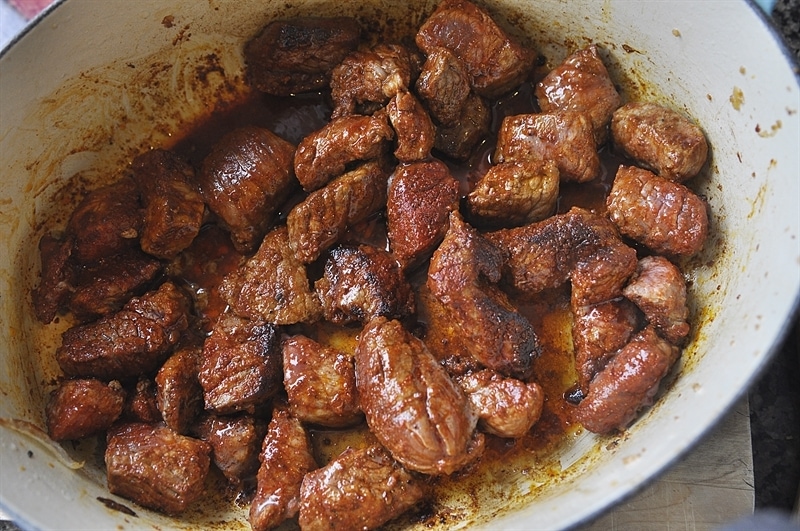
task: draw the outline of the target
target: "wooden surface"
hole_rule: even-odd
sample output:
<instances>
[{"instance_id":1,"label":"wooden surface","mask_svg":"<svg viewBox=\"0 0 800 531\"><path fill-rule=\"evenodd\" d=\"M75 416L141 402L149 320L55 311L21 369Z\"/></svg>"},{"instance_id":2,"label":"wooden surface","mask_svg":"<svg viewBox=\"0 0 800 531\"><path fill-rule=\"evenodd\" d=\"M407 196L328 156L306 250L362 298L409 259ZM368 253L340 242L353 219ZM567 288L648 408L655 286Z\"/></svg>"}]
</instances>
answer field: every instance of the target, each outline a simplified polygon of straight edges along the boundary
<instances>
[{"instance_id":1,"label":"wooden surface","mask_svg":"<svg viewBox=\"0 0 800 531\"><path fill-rule=\"evenodd\" d=\"M754 503L753 466L748 403L745 397L734 408L708 436L682 460L671 468L656 481L634 496L587 525L579 527L576 531L685 531L718 530L721 526L753 513Z\"/></svg>"}]
</instances>

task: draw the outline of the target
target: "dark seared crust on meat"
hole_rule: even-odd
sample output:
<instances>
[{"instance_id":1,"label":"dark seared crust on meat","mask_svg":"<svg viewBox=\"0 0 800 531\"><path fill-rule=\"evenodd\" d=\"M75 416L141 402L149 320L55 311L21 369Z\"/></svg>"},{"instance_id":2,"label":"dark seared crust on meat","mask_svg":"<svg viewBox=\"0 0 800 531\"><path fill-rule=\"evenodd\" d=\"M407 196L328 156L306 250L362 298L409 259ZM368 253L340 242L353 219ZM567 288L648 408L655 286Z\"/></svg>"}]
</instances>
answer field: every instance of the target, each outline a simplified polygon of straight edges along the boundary
<instances>
[{"instance_id":1,"label":"dark seared crust on meat","mask_svg":"<svg viewBox=\"0 0 800 531\"><path fill-rule=\"evenodd\" d=\"M483 98L471 92L462 109L462 115L454 125L447 127L438 127L434 146L437 150L449 157L458 160L466 160L471 157L475 148L486 138L490 131L491 119L491 110Z\"/></svg>"},{"instance_id":2,"label":"dark seared crust on meat","mask_svg":"<svg viewBox=\"0 0 800 531\"><path fill-rule=\"evenodd\" d=\"M410 267L428 257L442 240L447 230L450 212L458 210L459 200L459 184L443 162L434 159L429 161L400 165L394 171L389 182L387 204L387 226L389 243L392 254L406 267Z\"/></svg>"},{"instance_id":3,"label":"dark seared crust on meat","mask_svg":"<svg viewBox=\"0 0 800 531\"><path fill-rule=\"evenodd\" d=\"M157 386L152 378L141 376L128 392L124 408L123 419L128 422L140 422L150 424L159 423L163 421L157 402Z\"/></svg>"},{"instance_id":4,"label":"dark seared crust on meat","mask_svg":"<svg viewBox=\"0 0 800 531\"><path fill-rule=\"evenodd\" d=\"M131 175L139 188L144 209L144 221L140 238L140 244L143 251L162 259L172 259L180 252L189 246L198 233L205 213L205 204L195 184L195 172L191 166L171 151L160 149L153 149L135 158L131 165Z\"/></svg>"},{"instance_id":5,"label":"dark seared crust on meat","mask_svg":"<svg viewBox=\"0 0 800 531\"><path fill-rule=\"evenodd\" d=\"M64 373L74 376L92 376L106 380L134 377L155 371L169 355L188 326L187 314L189 302L186 296L169 281L156 290L147 293L141 297L131 299L120 311L90 323L76 326L65 331L62 336L62 345L56 350L56 358Z\"/></svg>"},{"instance_id":6,"label":"dark seared crust on meat","mask_svg":"<svg viewBox=\"0 0 800 531\"><path fill-rule=\"evenodd\" d=\"M358 322L365 324L374 318L380 316L401 320L413 314L415 307L413 291L398 262L390 253L370 245L362 244L357 247L349 246L340 246L331 250L325 264L324 275L314 285L322 305L325 319L334 323L343 324Z\"/></svg>"},{"instance_id":7,"label":"dark seared crust on meat","mask_svg":"<svg viewBox=\"0 0 800 531\"><path fill-rule=\"evenodd\" d=\"M616 353L606 366L590 384L588 394L578 406L575 417L587 430L600 434L607 434L617 429L622 430L630 423L641 408L650 404L658 390L660 383L680 354L680 349L659 336L652 327L647 327Z\"/></svg>"},{"instance_id":8,"label":"dark seared crust on meat","mask_svg":"<svg viewBox=\"0 0 800 531\"><path fill-rule=\"evenodd\" d=\"M254 477L259 467L259 457L262 445L267 429L267 423L248 414L230 415L223 416L208 413L204 415L193 425L191 430L193 435L211 445L212 451L212 461L230 483L237 486Z\"/></svg>"},{"instance_id":9,"label":"dark seared crust on meat","mask_svg":"<svg viewBox=\"0 0 800 531\"><path fill-rule=\"evenodd\" d=\"M324 467L306 474L302 484L299 517L300 528L309 531L331 531L339 529L375 529L403 513L425 498L427 491L423 481L403 468L380 445L361 449L348 448Z\"/></svg>"},{"instance_id":10,"label":"dark seared crust on meat","mask_svg":"<svg viewBox=\"0 0 800 531\"><path fill-rule=\"evenodd\" d=\"M274 326L261 320L253 321L230 314L225 314L218 319L204 343L198 378L203 389L205 408L221 414L243 411L253 412L255 407L262 404L280 389L282 380L282 369L278 333Z\"/></svg>"},{"instance_id":11,"label":"dark seared crust on meat","mask_svg":"<svg viewBox=\"0 0 800 531\"><path fill-rule=\"evenodd\" d=\"M52 394L45 408L47 431L50 438L56 441L81 439L105 431L122 415L126 393L118 381L113 381L107 384L97 379L96 378L63 380Z\"/></svg>"},{"instance_id":12,"label":"dark seared crust on meat","mask_svg":"<svg viewBox=\"0 0 800 531\"><path fill-rule=\"evenodd\" d=\"M348 17L299 17L288 20L273 21L265 26L260 33L245 44L244 52L249 82L258 89L272 95L283 96L323 89L329 85L331 70L358 46L361 30L356 20Z\"/></svg>"},{"instance_id":13,"label":"dark seared crust on meat","mask_svg":"<svg viewBox=\"0 0 800 531\"><path fill-rule=\"evenodd\" d=\"M108 485L110 492L131 500L140 505L172 515L181 513L203 496L206 478L209 472L211 447L205 442L178 434L166 426L137 423L121 424L109 431L105 457Z\"/></svg>"},{"instance_id":14,"label":"dark seared crust on meat","mask_svg":"<svg viewBox=\"0 0 800 531\"><path fill-rule=\"evenodd\" d=\"M273 223L278 209L297 184L292 173L295 146L267 129L255 126L245 126L228 133L212 147L211 151L204 159L197 178L202 195L209 207L220 219L223 225L230 230L233 243L239 252L248 252L255 248Z\"/></svg>"},{"instance_id":15,"label":"dark seared crust on meat","mask_svg":"<svg viewBox=\"0 0 800 531\"><path fill-rule=\"evenodd\" d=\"M535 54L514 41L491 17L484 9L466 0L443 0L432 15L422 24L415 38L417 46L427 55L438 48L447 48L463 62L470 75L472 88L479 95L490 98L498 97L516 87L525 79L533 65Z\"/></svg>"},{"instance_id":16,"label":"dark seared crust on meat","mask_svg":"<svg viewBox=\"0 0 800 531\"><path fill-rule=\"evenodd\" d=\"M660 176L676 182L682 182L698 174L707 160L708 145L703 131L686 117L676 111L658 104L642 102L629 102L615 111L611 123L611 130L615 146L622 149L631 158L652 169Z\"/></svg>"},{"instance_id":17,"label":"dark seared crust on meat","mask_svg":"<svg viewBox=\"0 0 800 531\"><path fill-rule=\"evenodd\" d=\"M458 213L450 214L450 226L444 240L432 257L428 272L427 287L449 312L453 323L465 338L468 353L484 366L508 376L524 378L530 376L533 361L540 353L539 341L529 321L516 310L507 297L495 284L500 280L502 267L506 257L505 251L496 246L463 221Z\"/></svg>"},{"instance_id":18,"label":"dark seared crust on meat","mask_svg":"<svg viewBox=\"0 0 800 531\"><path fill-rule=\"evenodd\" d=\"M43 323L50 323L59 311L68 301L77 278L77 266L70 260L73 250L73 241L71 237L59 239L52 235L46 234L40 240L38 246L40 255L41 267L39 284L32 292L32 306L37 319Z\"/></svg>"},{"instance_id":19,"label":"dark seared crust on meat","mask_svg":"<svg viewBox=\"0 0 800 531\"><path fill-rule=\"evenodd\" d=\"M537 84L535 91L541 110L547 113L566 110L582 111L589 114L598 146L604 143L608 135L607 127L615 110L621 105L621 99L598 52L598 47L593 44L575 52L547 74L544 79Z\"/></svg>"},{"instance_id":20,"label":"dark seared crust on meat","mask_svg":"<svg viewBox=\"0 0 800 531\"><path fill-rule=\"evenodd\" d=\"M301 140L294 155L294 171L304 190L310 192L318 189L345 172L348 164L355 161L366 161L379 158L387 152L394 135L386 112L379 112L371 116L355 115L345 116L333 119L320 129L308 135Z\"/></svg>"},{"instance_id":21,"label":"dark seared crust on meat","mask_svg":"<svg viewBox=\"0 0 800 531\"><path fill-rule=\"evenodd\" d=\"M498 135L497 146L494 157L496 162L505 162L533 160L551 160L556 163L560 176L564 181L579 182L587 182L597 177L600 172L600 161L589 115L583 112L571 111L562 111L553 113L525 114L510 116L503 119Z\"/></svg>"},{"instance_id":22,"label":"dark seared crust on meat","mask_svg":"<svg viewBox=\"0 0 800 531\"><path fill-rule=\"evenodd\" d=\"M253 531L265 531L275 527L285 520L296 516L300 509L301 499L301 485L306 475L318 467L311 453L311 446L307 434L300 421L290 416L285 408L279 407L274 410L259 456L260 465L257 475L257 489L250 508L248 520Z\"/></svg>"},{"instance_id":23,"label":"dark seared crust on meat","mask_svg":"<svg viewBox=\"0 0 800 531\"><path fill-rule=\"evenodd\" d=\"M321 306L315 293L311 290L305 267L296 257L290 245L289 232L286 226L281 226L270 232L264 239L257 252L235 271L225 277L220 288L220 293L236 314L253 319L258 319L278 325L285 325L303 322L315 322L321 315Z\"/></svg>"},{"instance_id":24,"label":"dark seared crust on meat","mask_svg":"<svg viewBox=\"0 0 800 531\"><path fill-rule=\"evenodd\" d=\"M459 121L462 115L462 110L471 92L470 77L463 62L446 48L436 48L429 52L415 85L416 92L429 109L432 118L443 126L455 126Z\"/></svg>"},{"instance_id":25,"label":"dark seared crust on meat","mask_svg":"<svg viewBox=\"0 0 800 531\"><path fill-rule=\"evenodd\" d=\"M463 392L454 383L421 341L405 330L400 322L379 317L370 322L360 334L355 356L356 383L362 408L371 431L396 460L409 469L428 474L450 474L460 469L476 458L483 450L483 438L474 432L477 420Z\"/></svg>"},{"instance_id":26,"label":"dark seared crust on meat","mask_svg":"<svg viewBox=\"0 0 800 531\"><path fill-rule=\"evenodd\" d=\"M200 359L202 352L199 347L184 347L177 350L161 367L155 377L156 393L158 408L165 423L176 432L182 434L188 434L191 426L204 407L203 396L203 391L198 378Z\"/></svg>"},{"instance_id":27,"label":"dark seared crust on meat","mask_svg":"<svg viewBox=\"0 0 800 531\"><path fill-rule=\"evenodd\" d=\"M647 170L630 166L620 166L607 200L608 211L611 219L623 234L643 244L656 253L672 257L689 257L701 252L707 237L709 225L707 204L687 187L660 177Z\"/></svg>"},{"instance_id":28,"label":"dark seared crust on meat","mask_svg":"<svg viewBox=\"0 0 800 531\"><path fill-rule=\"evenodd\" d=\"M395 157L401 162L410 162L428 159L435 142L436 129L429 115L422 105L412 93L407 91L399 91L389 102L386 108L392 126L396 135L396 147L394 153Z\"/></svg>"},{"instance_id":29,"label":"dark seared crust on meat","mask_svg":"<svg viewBox=\"0 0 800 531\"><path fill-rule=\"evenodd\" d=\"M291 250L295 253L296 259L303 263L310 263L316 260L322 253L340 240L348 228L366 219L386 206L389 173L380 161L366 162L353 170L342 175L323 188L312 193L301 203L295 206L289 213L287 217L288 239Z\"/></svg>"}]
</instances>

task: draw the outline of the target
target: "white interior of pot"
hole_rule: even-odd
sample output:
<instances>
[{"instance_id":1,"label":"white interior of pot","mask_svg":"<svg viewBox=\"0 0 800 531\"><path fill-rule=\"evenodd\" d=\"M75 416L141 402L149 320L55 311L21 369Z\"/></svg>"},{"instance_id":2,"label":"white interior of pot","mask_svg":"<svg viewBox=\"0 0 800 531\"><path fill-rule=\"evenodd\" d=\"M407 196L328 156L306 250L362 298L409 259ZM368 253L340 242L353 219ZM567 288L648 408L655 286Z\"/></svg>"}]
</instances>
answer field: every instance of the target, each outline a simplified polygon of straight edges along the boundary
<instances>
[{"instance_id":1,"label":"white interior of pot","mask_svg":"<svg viewBox=\"0 0 800 531\"><path fill-rule=\"evenodd\" d=\"M546 484L533 483L520 473L493 488L503 492L502 502L465 509L462 521L448 521L444 527L483 523L505 528L548 529L571 526L605 509L653 477L697 441L747 387L785 331L800 290L798 149L798 81L765 22L746 2L669 3L612 1L536 2L494 0L485 4L501 21L527 37L554 62L563 58L567 51L594 41L602 46L612 74L631 98L666 102L698 120L713 146L708 172L692 184L711 204L713 232L703 256L689 264L695 330L672 381L661 400L620 438L579 437L554 459L564 469ZM69 455L61 455L42 433L44 400L58 373L52 354L58 343L59 324L44 328L33 318L28 293L37 281L39 236L59 222L79 191L110 178L109 168L120 168L145 147L170 144L178 132L217 101L233 100L243 88L241 45L271 18L303 14L357 14L367 20L390 14L403 24L386 26L391 32L416 27L436 2L396 5L375 0L325 2L316 0L286 5L253 0L98 2L70 0L61 3L0 57L0 158L3 162L0 219L0 325L0 504L23 525L38 528L112 529L191 527L248 528L243 511L220 503L221 514L210 511L176 520L135 507L136 516L119 512L97 498L120 500L107 493L102 465L91 449L66 447ZM77 455L88 461L74 469Z\"/></svg>"}]
</instances>

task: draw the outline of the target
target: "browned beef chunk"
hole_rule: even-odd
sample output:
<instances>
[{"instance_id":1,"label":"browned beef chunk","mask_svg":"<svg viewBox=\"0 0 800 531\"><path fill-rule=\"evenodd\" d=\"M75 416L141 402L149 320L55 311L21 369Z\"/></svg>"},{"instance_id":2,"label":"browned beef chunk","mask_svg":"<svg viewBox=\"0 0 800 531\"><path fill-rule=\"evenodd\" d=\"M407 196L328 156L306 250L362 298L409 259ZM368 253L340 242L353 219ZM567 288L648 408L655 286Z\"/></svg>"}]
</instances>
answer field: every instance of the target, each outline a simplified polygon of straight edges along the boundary
<instances>
[{"instance_id":1,"label":"browned beef chunk","mask_svg":"<svg viewBox=\"0 0 800 531\"><path fill-rule=\"evenodd\" d=\"M144 221L140 239L141 249L148 253L161 259L172 259L181 251L189 246L198 233L205 213L205 204L195 185L195 173L193 168L171 151L156 149L147 152L135 158L131 166L132 176L140 191L144 209Z\"/></svg>"},{"instance_id":2,"label":"browned beef chunk","mask_svg":"<svg viewBox=\"0 0 800 531\"><path fill-rule=\"evenodd\" d=\"M244 51L249 81L259 90L274 95L283 96L323 89L328 86L332 69L357 47L361 29L354 19L346 17L300 17L295 19L274 21L265 26L259 34L246 43Z\"/></svg>"},{"instance_id":3,"label":"browned beef chunk","mask_svg":"<svg viewBox=\"0 0 800 531\"><path fill-rule=\"evenodd\" d=\"M471 77L472 86L475 92L487 98L495 98L517 87L526 77L532 67L535 56L532 51L525 48L516 42L502 29L495 22L485 10L466 0L444 0L420 28L416 36L416 45L428 55L438 48L447 48L463 62Z\"/></svg>"},{"instance_id":4,"label":"browned beef chunk","mask_svg":"<svg viewBox=\"0 0 800 531\"><path fill-rule=\"evenodd\" d=\"M658 176L647 170L634 167L620 166L617 172L612 189L607 199L608 212L612 220L623 234L647 246L656 253L676 257L688 257L701 252L707 237L709 224L707 206L703 200L686 187Z\"/></svg>"},{"instance_id":5,"label":"browned beef chunk","mask_svg":"<svg viewBox=\"0 0 800 531\"><path fill-rule=\"evenodd\" d=\"M278 334L274 326L263 321L250 320L231 314L224 314L218 319L203 346L202 358L200 363L199 380L202 387L206 409L222 414L240 411L254 411L255 407L263 403L279 390L282 379L281 357Z\"/></svg>"},{"instance_id":6,"label":"browned beef chunk","mask_svg":"<svg viewBox=\"0 0 800 531\"><path fill-rule=\"evenodd\" d=\"M652 327L647 327L615 354L603 371L598 374L589 386L589 392L576 411L576 418L587 430L601 434L609 433L616 429L624 429L633 419L641 408L650 404L658 390L660 383L680 354L680 350L659 336Z\"/></svg>"},{"instance_id":7,"label":"browned beef chunk","mask_svg":"<svg viewBox=\"0 0 800 531\"><path fill-rule=\"evenodd\" d=\"M305 422L331 427L342 427L355 424L362 419L356 392L354 363L352 357L334 348L325 346L303 335L297 335L283 339L282 345L284 378L284 386L288 396L289 410L295 418Z\"/></svg>"},{"instance_id":8,"label":"browned beef chunk","mask_svg":"<svg viewBox=\"0 0 800 531\"><path fill-rule=\"evenodd\" d=\"M474 150L486 137L490 131L491 119L491 110L482 98L474 94L470 94L467 99L462 109L462 114L458 121L453 126L437 128L437 132L434 146L437 150L451 158L458 160L468 160L472 155Z\"/></svg>"},{"instance_id":9,"label":"browned beef chunk","mask_svg":"<svg viewBox=\"0 0 800 531\"><path fill-rule=\"evenodd\" d=\"M45 410L47 429L49 437L56 441L79 439L99 433L109 428L122 413L125 399L125 392L119 382L113 381L107 384L97 379L88 378L62 381L50 397Z\"/></svg>"},{"instance_id":10,"label":"browned beef chunk","mask_svg":"<svg viewBox=\"0 0 800 531\"><path fill-rule=\"evenodd\" d=\"M598 52L597 45L591 45L575 52L545 76L543 80L537 84L535 91L541 111L548 113L563 110L585 111L590 116L597 144L603 144L608 136L607 128L613 113L621 105L621 99Z\"/></svg>"},{"instance_id":11,"label":"browned beef chunk","mask_svg":"<svg viewBox=\"0 0 800 531\"><path fill-rule=\"evenodd\" d=\"M427 258L444 237L447 230L449 213L458 209L459 197L459 183L452 175L445 164L437 160L397 166L389 181L387 204L387 229L391 251L404 267L409 267Z\"/></svg>"},{"instance_id":12,"label":"browned beef chunk","mask_svg":"<svg viewBox=\"0 0 800 531\"><path fill-rule=\"evenodd\" d=\"M299 520L300 528L307 531L333 531L339 529L375 529L398 516L422 501L426 495L424 482L404 469L379 445L362 449L349 448L323 468L307 473L302 483Z\"/></svg>"},{"instance_id":13,"label":"browned beef chunk","mask_svg":"<svg viewBox=\"0 0 800 531\"><path fill-rule=\"evenodd\" d=\"M191 425L204 408L203 391L198 379L201 349L193 347L186 347L178 350L169 358L159 370L155 378L157 389L157 404L165 424L180 434L187 434Z\"/></svg>"},{"instance_id":14,"label":"browned beef chunk","mask_svg":"<svg viewBox=\"0 0 800 531\"><path fill-rule=\"evenodd\" d=\"M615 146L621 148L627 155L651 169L662 177L677 182L682 182L698 174L707 159L708 146L704 133L698 126L676 111L657 104L641 102L631 102L616 110L611 120L611 130Z\"/></svg>"},{"instance_id":15,"label":"browned beef chunk","mask_svg":"<svg viewBox=\"0 0 800 531\"><path fill-rule=\"evenodd\" d=\"M380 43L369 49L354 51L342 60L340 64L333 69L331 81L331 95L334 105L332 118L350 115L362 110L358 106L373 103L382 107L401 90L408 90L412 76L412 56L408 49L398 44L386 44Z\"/></svg>"},{"instance_id":16,"label":"browned beef chunk","mask_svg":"<svg viewBox=\"0 0 800 531\"><path fill-rule=\"evenodd\" d=\"M483 438L475 432L477 419L461 389L453 382L422 341L407 332L399 321L390 321L381 317L370 322L360 334L355 356L356 381L360 402L371 431L396 459L409 469L429 474L449 474L464 467L483 451Z\"/></svg>"},{"instance_id":17,"label":"browned beef chunk","mask_svg":"<svg viewBox=\"0 0 800 531\"><path fill-rule=\"evenodd\" d=\"M46 234L39 240L39 248L41 263L41 268L39 285L32 292L32 302L35 315L43 323L49 323L53 320L60 309L65 306L71 295L73 286L77 278L77 269L74 263L70 260L73 250L73 241L71 237L61 240L51 235Z\"/></svg>"},{"instance_id":18,"label":"browned beef chunk","mask_svg":"<svg viewBox=\"0 0 800 531\"><path fill-rule=\"evenodd\" d=\"M259 466L259 455L266 432L266 422L257 419L249 415L222 416L211 414L206 414L201 417L197 423L192 426L192 434L211 445L212 451L212 461L230 483L234 485L239 485L244 481L255 476Z\"/></svg>"},{"instance_id":19,"label":"browned beef chunk","mask_svg":"<svg viewBox=\"0 0 800 531\"><path fill-rule=\"evenodd\" d=\"M236 314L280 325L317 321L321 314L321 306L315 293L311 290L305 267L296 257L290 245L288 229L284 226L275 229L267 235L256 253L236 271L225 277L220 292Z\"/></svg>"},{"instance_id":20,"label":"browned beef chunk","mask_svg":"<svg viewBox=\"0 0 800 531\"><path fill-rule=\"evenodd\" d=\"M94 322L73 327L64 332L61 345L56 352L56 358L64 373L74 376L92 376L106 380L127 378L149 373L156 370L168 356L184 330L188 328L188 299L170 281L155 290L147 293L141 297L131 299L119 312L104 317Z\"/></svg>"},{"instance_id":21,"label":"browned beef chunk","mask_svg":"<svg viewBox=\"0 0 800 531\"><path fill-rule=\"evenodd\" d=\"M311 447L308 436L300 421L290 416L285 408L279 407L274 410L259 456L260 464L257 475L257 490L250 508L248 520L253 531L264 531L276 527L285 520L297 516L300 506L301 485L305 475L318 467L311 453Z\"/></svg>"},{"instance_id":22,"label":"browned beef chunk","mask_svg":"<svg viewBox=\"0 0 800 531\"><path fill-rule=\"evenodd\" d=\"M332 179L343 174L350 162L377 159L387 152L391 141L394 137L394 132L389 123L387 113L381 112L371 116L353 115L333 119L319 130L308 135L299 143L294 158L294 166L295 174L305 190L309 192L321 188Z\"/></svg>"},{"instance_id":23,"label":"browned beef chunk","mask_svg":"<svg viewBox=\"0 0 800 531\"><path fill-rule=\"evenodd\" d=\"M600 303L620 296L622 288L635 270L637 261L636 251L623 243L613 225L606 219L581 208L572 208L568 213L556 215L539 222L516 228L505 229L488 234L489 239L510 254L503 271L504 281L523 293L532 294L538 293L545 289L558 287L568 280L572 281L572 304L586 305Z\"/></svg>"},{"instance_id":24,"label":"browned beef chunk","mask_svg":"<svg viewBox=\"0 0 800 531\"><path fill-rule=\"evenodd\" d=\"M415 308L413 291L398 262L391 254L381 249L368 245L361 245L357 247L343 246L332 249L325 265L324 276L315 283L315 289L321 300L324 316L329 321L339 324L358 322L364 324L378 316L401 319L413 314Z\"/></svg>"},{"instance_id":25,"label":"browned beef chunk","mask_svg":"<svg viewBox=\"0 0 800 531\"><path fill-rule=\"evenodd\" d=\"M129 499L140 505L169 514L181 513L202 497L210 465L210 446L205 442L177 434L166 426L137 423L119 425L109 432L105 458L108 486L112 493Z\"/></svg>"},{"instance_id":26,"label":"browned beef chunk","mask_svg":"<svg viewBox=\"0 0 800 531\"><path fill-rule=\"evenodd\" d=\"M434 145L436 132L434 125L427 112L414 95L407 91L399 91L390 101L387 106L387 110L391 124L396 134L397 143L394 155L400 162L410 162L428 159Z\"/></svg>"},{"instance_id":27,"label":"browned beef chunk","mask_svg":"<svg viewBox=\"0 0 800 531\"><path fill-rule=\"evenodd\" d=\"M497 162L522 161L534 159L555 161L561 178L566 181L585 182L593 179L599 175L600 163L591 122L587 113L573 111L564 111L555 113L525 114L505 117L498 133L498 142L494 157Z\"/></svg>"},{"instance_id":28,"label":"browned beef chunk","mask_svg":"<svg viewBox=\"0 0 800 531\"><path fill-rule=\"evenodd\" d=\"M323 251L331 247L341 239L348 228L366 219L385 207L386 203L389 174L385 167L379 162L367 162L337 178L321 189L311 193L304 201L293 208L287 216L287 223L289 244L296 255L297 259L303 263L310 263L317 259Z\"/></svg>"},{"instance_id":29,"label":"browned beef chunk","mask_svg":"<svg viewBox=\"0 0 800 531\"><path fill-rule=\"evenodd\" d=\"M436 48L429 52L415 85L416 92L427 106L433 118L440 124L447 127L456 126L462 117L462 111L471 91L469 75L463 62L446 48Z\"/></svg>"},{"instance_id":30,"label":"browned beef chunk","mask_svg":"<svg viewBox=\"0 0 800 531\"><path fill-rule=\"evenodd\" d=\"M541 414L545 398L543 389L534 382L527 383L517 379L505 377L491 370L482 370L457 379L458 384L462 387L479 419L479 428L494 435L509 438L519 438L525 435L538 420Z\"/></svg>"},{"instance_id":31,"label":"browned beef chunk","mask_svg":"<svg viewBox=\"0 0 800 531\"><path fill-rule=\"evenodd\" d=\"M467 198L470 215L483 225L498 226L516 226L542 220L552 214L556 208L559 190L559 171L553 161L529 160L518 162L507 162L494 165L483 175Z\"/></svg>"},{"instance_id":32,"label":"browned beef chunk","mask_svg":"<svg viewBox=\"0 0 800 531\"><path fill-rule=\"evenodd\" d=\"M572 305L573 323L572 333L574 349L575 365L578 376L578 385L584 396L588 393L589 385L593 378L601 371L616 352L625 345L640 326L638 312L629 300L619 297L611 300L589 305Z\"/></svg>"},{"instance_id":33,"label":"browned beef chunk","mask_svg":"<svg viewBox=\"0 0 800 531\"><path fill-rule=\"evenodd\" d=\"M157 387L153 379L146 377L140 377L135 383L132 388L128 393L124 409L124 419L133 422L140 422L150 424L159 423L163 421L158 405L157 392Z\"/></svg>"},{"instance_id":34,"label":"browned beef chunk","mask_svg":"<svg viewBox=\"0 0 800 531\"><path fill-rule=\"evenodd\" d=\"M74 238L73 257L81 264L91 264L101 259L137 245L143 222L143 214L140 204L140 194L136 184L129 176L125 176L114 183L90 192L73 211L67 226L67 233Z\"/></svg>"},{"instance_id":35,"label":"browned beef chunk","mask_svg":"<svg viewBox=\"0 0 800 531\"><path fill-rule=\"evenodd\" d=\"M128 300L145 292L147 288L162 270L163 266L160 261L136 249L130 249L115 255L101 259L93 265L81 268L68 307L79 320L89 320L119 311Z\"/></svg>"},{"instance_id":36,"label":"browned beef chunk","mask_svg":"<svg viewBox=\"0 0 800 531\"><path fill-rule=\"evenodd\" d=\"M529 377L533 360L539 355L540 349L538 339L529 321L515 309L505 294L494 285L500 280L505 253L463 221L457 212L450 215L450 227L442 243L432 257L428 272L427 286L431 292L449 311L453 324L465 338L468 353L484 366L508 376L523 378Z\"/></svg>"},{"instance_id":37,"label":"browned beef chunk","mask_svg":"<svg viewBox=\"0 0 800 531\"><path fill-rule=\"evenodd\" d=\"M257 246L273 222L277 211L296 185L292 173L295 146L265 128L247 126L230 132L214 145L204 161L197 177L201 192L210 209L219 217L224 225L230 230L233 242L239 251L248 252Z\"/></svg>"},{"instance_id":38,"label":"browned beef chunk","mask_svg":"<svg viewBox=\"0 0 800 531\"><path fill-rule=\"evenodd\" d=\"M637 305L644 313L650 324L654 326L658 333L674 345L681 345L689 332L690 326L687 321L689 313L687 302L687 291L686 282L679 268L663 257L657 256L648 256L639 261L635 275L624 289L623 294Z\"/></svg>"}]
</instances>

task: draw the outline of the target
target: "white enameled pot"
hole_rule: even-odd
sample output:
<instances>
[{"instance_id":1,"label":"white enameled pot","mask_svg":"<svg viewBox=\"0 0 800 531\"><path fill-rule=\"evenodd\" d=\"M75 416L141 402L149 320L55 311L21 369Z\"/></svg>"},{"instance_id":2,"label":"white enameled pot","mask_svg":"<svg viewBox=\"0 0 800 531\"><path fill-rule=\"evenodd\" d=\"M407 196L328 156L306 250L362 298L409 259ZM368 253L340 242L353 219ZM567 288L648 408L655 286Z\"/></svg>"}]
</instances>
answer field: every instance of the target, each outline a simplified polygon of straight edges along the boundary
<instances>
[{"instance_id":1,"label":"white enameled pot","mask_svg":"<svg viewBox=\"0 0 800 531\"><path fill-rule=\"evenodd\" d=\"M693 337L662 398L620 438L577 437L553 458L551 479L545 483L518 473L482 490L478 504L464 504L461 520L448 520L442 527L484 526L507 529L555 529L573 526L607 509L656 476L698 442L749 386L784 335L797 306L800 287L800 93L798 73L763 14L749 1L677 2L609 0L561 1L487 0L482 2L505 26L539 48L554 64L575 48L594 42L601 46L612 74L628 98L653 100L673 106L701 123L712 147L708 170L692 184L708 201L712 211L712 235L703 254L688 266L692 300ZM38 280L37 238L63 220L67 205L147 146L167 146L181 130L219 102L235 100L244 89L241 45L270 19L300 14L357 15L366 23L378 22L392 36L417 26L437 2L426 0L398 3L387 0L300 0L289 2L258 0L152 0L122 1L66 0L49 9L0 55L0 429L0 504L21 526L34 529L248 529L244 510L223 502L185 518L170 518L137 508L135 517L114 509L110 500L127 503L107 493L102 464L91 449L53 446L42 433L45 395L59 373L51 354L58 343L59 325L43 328L32 316L29 293Z\"/></svg>"}]
</instances>

